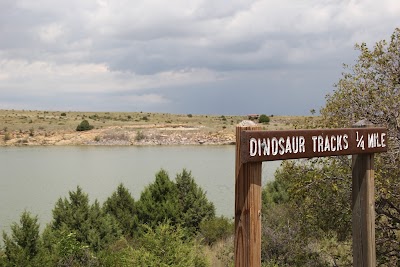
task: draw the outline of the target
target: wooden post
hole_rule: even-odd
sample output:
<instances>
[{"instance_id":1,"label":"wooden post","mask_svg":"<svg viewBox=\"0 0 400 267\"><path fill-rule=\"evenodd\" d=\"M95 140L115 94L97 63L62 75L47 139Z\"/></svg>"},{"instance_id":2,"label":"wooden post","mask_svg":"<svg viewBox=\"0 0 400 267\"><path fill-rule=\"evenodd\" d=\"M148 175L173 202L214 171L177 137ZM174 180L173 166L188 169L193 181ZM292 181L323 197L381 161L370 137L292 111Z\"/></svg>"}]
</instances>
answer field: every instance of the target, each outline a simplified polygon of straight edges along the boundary
<instances>
[{"instance_id":1,"label":"wooden post","mask_svg":"<svg viewBox=\"0 0 400 267\"><path fill-rule=\"evenodd\" d=\"M245 130L261 130L253 121L242 121L236 128L236 154L235 187L235 267L261 267L261 172L262 162L255 162L242 164L240 159L241 155L240 150L241 136L241 132Z\"/></svg>"},{"instance_id":2,"label":"wooden post","mask_svg":"<svg viewBox=\"0 0 400 267\"><path fill-rule=\"evenodd\" d=\"M352 160L352 223L353 245L353 266L360 267L376 267L375 236L375 211L374 188L374 153L369 154L361 154L353 155ZM361 121L352 126L357 128L364 127L368 128L373 127L373 124L367 121Z\"/></svg>"}]
</instances>

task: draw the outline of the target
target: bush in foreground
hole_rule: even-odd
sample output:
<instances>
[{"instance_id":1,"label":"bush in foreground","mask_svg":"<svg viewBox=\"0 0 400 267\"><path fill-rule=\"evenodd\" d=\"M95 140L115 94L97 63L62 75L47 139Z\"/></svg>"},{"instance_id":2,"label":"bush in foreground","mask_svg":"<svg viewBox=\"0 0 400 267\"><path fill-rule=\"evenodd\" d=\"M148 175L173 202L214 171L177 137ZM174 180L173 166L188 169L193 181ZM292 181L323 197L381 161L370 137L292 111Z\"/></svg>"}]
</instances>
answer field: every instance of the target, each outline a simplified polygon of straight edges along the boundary
<instances>
[{"instance_id":1,"label":"bush in foreground","mask_svg":"<svg viewBox=\"0 0 400 267\"><path fill-rule=\"evenodd\" d=\"M207 198L205 192L196 184L192 174L184 169L181 173L176 175L176 182L170 180L168 173L164 170L160 170L156 175L155 181L143 190L137 205L138 218L140 223L145 224L153 228L168 220L173 225L179 224L186 229L188 234L196 234L200 228L199 226L202 220L210 219L215 217L215 207Z\"/></svg>"},{"instance_id":2,"label":"bush in foreground","mask_svg":"<svg viewBox=\"0 0 400 267\"><path fill-rule=\"evenodd\" d=\"M141 247L133 252L136 266L154 266L156 262L158 266L180 266L184 267L189 266L198 267L209 266L205 256L199 245L195 241L194 239L187 239L184 229L179 226L179 225L175 227L168 223L164 223L157 226L154 230L147 226L147 230L140 240Z\"/></svg>"},{"instance_id":3,"label":"bush in foreground","mask_svg":"<svg viewBox=\"0 0 400 267\"><path fill-rule=\"evenodd\" d=\"M207 247L200 243L202 235L214 239L222 238L227 229L232 227L232 223L226 218L215 218L215 209L213 204L207 200L205 193L197 184L189 171L184 170L176 176L176 182L170 180L166 172L162 170L156 174L156 180L144 190L140 200L135 201L126 187L120 184L117 189L105 202L103 206L96 200L91 205L88 195L78 186L75 191L70 191L68 197L61 198L57 201L53 210L53 217L40 236L37 216L33 216L26 212L22 214L20 223L13 223L11 235L3 234L4 247L0 248L0 267L17 266L35 267L40 266L68 266L81 267L85 266L98 267L119 266L123 267L138 266L184 266L201 267L209 266L212 260L205 250ZM221 253L228 252L229 260L233 246L229 246L229 250L218 252L218 259ZM154 210L158 205L164 208Z\"/></svg>"},{"instance_id":4,"label":"bush in foreground","mask_svg":"<svg viewBox=\"0 0 400 267\"><path fill-rule=\"evenodd\" d=\"M19 224L13 223L11 227L12 235L10 236L3 232L3 238L5 249L5 253L9 266L27 266L34 260L38 253L39 249L39 227L38 220L37 216L32 216L28 211L24 211L21 216Z\"/></svg>"},{"instance_id":5,"label":"bush in foreground","mask_svg":"<svg viewBox=\"0 0 400 267\"><path fill-rule=\"evenodd\" d=\"M223 217L218 217L212 218L208 220L203 220L200 224L200 230L201 236L206 244L211 245L215 244L218 240L222 240L226 239L234 234L234 222L233 222L227 218L222 216Z\"/></svg>"}]
</instances>

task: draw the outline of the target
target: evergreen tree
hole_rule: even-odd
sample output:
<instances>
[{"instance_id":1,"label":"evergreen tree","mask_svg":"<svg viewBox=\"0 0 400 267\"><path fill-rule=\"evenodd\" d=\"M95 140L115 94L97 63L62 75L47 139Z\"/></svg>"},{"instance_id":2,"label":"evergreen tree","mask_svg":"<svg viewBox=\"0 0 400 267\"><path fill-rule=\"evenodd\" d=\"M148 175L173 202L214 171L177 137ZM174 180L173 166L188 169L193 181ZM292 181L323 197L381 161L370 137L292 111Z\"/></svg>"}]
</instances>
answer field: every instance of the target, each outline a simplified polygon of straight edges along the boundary
<instances>
[{"instance_id":1,"label":"evergreen tree","mask_svg":"<svg viewBox=\"0 0 400 267\"><path fill-rule=\"evenodd\" d=\"M169 220L173 224L179 223L180 209L177 195L177 187L169 178L168 174L165 170L161 170L156 174L156 178L154 182L145 188L141 195L140 199L137 206L138 208L138 218L140 223L149 225L153 228L163 222Z\"/></svg>"},{"instance_id":2,"label":"evergreen tree","mask_svg":"<svg viewBox=\"0 0 400 267\"><path fill-rule=\"evenodd\" d=\"M69 191L69 199L65 198L64 199L60 198L57 202L53 211L53 217L52 228L56 230L60 230L66 228L72 231L75 231L77 240L80 242L87 243L88 241L88 233L90 228L89 219L90 208L88 195L84 193L82 189L78 186L76 191Z\"/></svg>"},{"instance_id":3,"label":"evergreen tree","mask_svg":"<svg viewBox=\"0 0 400 267\"><path fill-rule=\"evenodd\" d=\"M88 223L90 225L90 229L88 233L88 243L91 248L95 251L99 251L115 241L121 236L121 230L119 227L118 223L114 217L110 215L105 213L101 208L99 202L96 200L92 206L91 206Z\"/></svg>"},{"instance_id":4,"label":"evergreen tree","mask_svg":"<svg viewBox=\"0 0 400 267\"><path fill-rule=\"evenodd\" d=\"M176 176L176 183L170 180L166 170L160 170L156 175L155 181L147 187L142 193L140 199L137 203L138 211L138 216L140 223L149 225L154 228L156 226L168 220L173 225L180 224L192 234L198 232L201 221L210 219L215 217L215 206L206 197L205 193L196 183L190 172L184 170Z\"/></svg>"},{"instance_id":5,"label":"evergreen tree","mask_svg":"<svg viewBox=\"0 0 400 267\"><path fill-rule=\"evenodd\" d=\"M114 217L118 223L121 229L123 234L128 236L133 237L137 229L138 221L137 213L134 199L126 187L122 184L120 184L115 192L113 192L112 196L107 199L103 205L104 211Z\"/></svg>"},{"instance_id":6,"label":"evergreen tree","mask_svg":"<svg viewBox=\"0 0 400 267\"><path fill-rule=\"evenodd\" d=\"M196 183L191 173L184 169L183 169L182 173L176 175L176 183L178 194L179 205L181 213L180 218L180 222L183 226L187 228L193 233L198 232L200 227L200 223L204 220L208 220L215 217L215 208L213 203L208 200L205 193Z\"/></svg>"},{"instance_id":7,"label":"evergreen tree","mask_svg":"<svg viewBox=\"0 0 400 267\"><path fill-rule=\"evenodd\" d=\"M24 211L21 216L20 220L20 224L14 223L11 225L11 229L12 233L10 238L4 231L3 234L3 238L5 249L5 253L7 258L7 262L8 266L34 266L34 259L39 251L39 241L40 243L39 234L39 227L38 220L37 216L33 217L28 211Z\"/></svg>"},{"instance_id":8,"label":"evergreen tree","mask_svg":"<svg viewBox=\"0 0 400 267\"><path fill-rule=\"evenodd\" d=\"M87 196L78 185L76 192L69 192L69 199L63 198L58 200L53 211L53 221L51 225L52 230L62 232L70 232L76 234L76 240L81 243L86 244L96 251L101 249L108 244L120 236L120 230L116 221L112 216L107 214L101 209L97 199L94 204L90 206L88 194Z\"/></svg>"}]
</instances>

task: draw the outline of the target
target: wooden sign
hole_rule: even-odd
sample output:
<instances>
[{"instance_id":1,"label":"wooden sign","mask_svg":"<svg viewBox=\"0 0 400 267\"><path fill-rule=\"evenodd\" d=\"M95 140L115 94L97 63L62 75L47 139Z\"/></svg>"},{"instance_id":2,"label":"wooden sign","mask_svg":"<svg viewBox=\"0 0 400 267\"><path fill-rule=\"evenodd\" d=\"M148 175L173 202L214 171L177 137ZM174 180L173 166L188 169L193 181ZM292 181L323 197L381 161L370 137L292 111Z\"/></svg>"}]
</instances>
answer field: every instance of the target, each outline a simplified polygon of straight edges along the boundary
<instances>
[{"instance_id":1,"label":"wooden sign","mask_svg":"<svg viewBox=\"0 0 400 267\"><path fill-rule=\"evenodd\" d=\"M236 127L236 167L235 190L235 267L261 267L261 170L263 161L318 157L342 155L352 155L352 204L353 254L353 266L362 266L371 267L376 266L375 239L374 166L374 153L387 151L387 132L386 128L375 127L365 119L354 124L354 128L275 131L261 131L259 126L250 121L244 121Z\"/></svg>"},{"instance_id":2,"label":"wooden sign","mask_svg":"<svg viewBox=\"0 0 400 267\"><path fill-rule=\"evenodd\" d=\"M301 130L279 131L243 131L241 135L240 147L241 155L241 163L303 158L319 157L341 155L349 155L382 152L387 151L387 132L386 128L342 128L340 129L323 129Z\"/></svg>"}]
</instances>

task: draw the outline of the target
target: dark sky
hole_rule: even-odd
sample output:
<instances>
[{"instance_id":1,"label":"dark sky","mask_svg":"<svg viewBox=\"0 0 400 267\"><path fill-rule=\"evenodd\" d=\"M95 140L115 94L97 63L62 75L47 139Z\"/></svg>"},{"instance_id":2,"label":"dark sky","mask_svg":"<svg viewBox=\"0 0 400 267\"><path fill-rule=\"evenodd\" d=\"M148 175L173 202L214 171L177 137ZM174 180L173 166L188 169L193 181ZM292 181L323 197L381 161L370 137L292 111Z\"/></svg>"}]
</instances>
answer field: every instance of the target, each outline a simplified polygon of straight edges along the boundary
<instances>
[{"instance_id":1,"label":"dark sky","mask_svg":"<svg viewBox=\"0 0 400 267\"><path fill-rule=\"evenodd\" d=\"M387 39L398 25L400 14L400 2L395 0L367 1L302 0L298 1L286 0L273 1L267 0L195 1L109 0L73 0L63 1L41 0L1 0L0 8L0 109L80 110L85 111L138 111L206 114L235 114L260 113L283 115L308 115L311 109L319 110L324 104L325 95L333 91L333 85L341 78L342 63L353 64L359 54L353 49L356 43L366 42L371 48L378 40Z\"/></svg>"}]
</instances>

